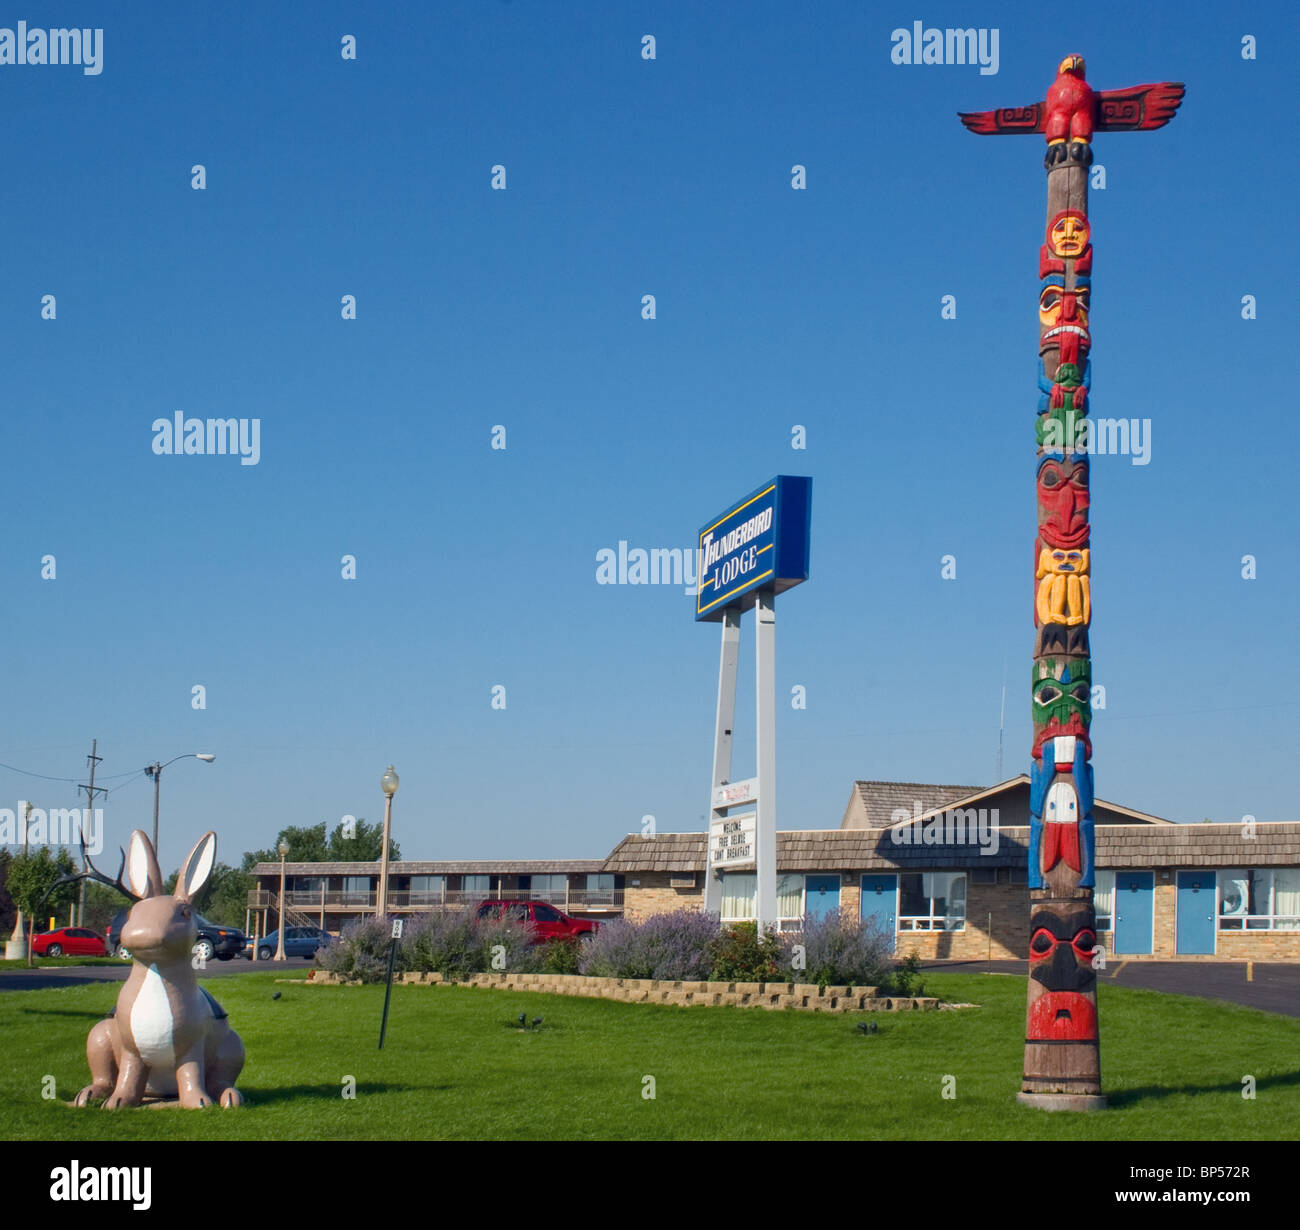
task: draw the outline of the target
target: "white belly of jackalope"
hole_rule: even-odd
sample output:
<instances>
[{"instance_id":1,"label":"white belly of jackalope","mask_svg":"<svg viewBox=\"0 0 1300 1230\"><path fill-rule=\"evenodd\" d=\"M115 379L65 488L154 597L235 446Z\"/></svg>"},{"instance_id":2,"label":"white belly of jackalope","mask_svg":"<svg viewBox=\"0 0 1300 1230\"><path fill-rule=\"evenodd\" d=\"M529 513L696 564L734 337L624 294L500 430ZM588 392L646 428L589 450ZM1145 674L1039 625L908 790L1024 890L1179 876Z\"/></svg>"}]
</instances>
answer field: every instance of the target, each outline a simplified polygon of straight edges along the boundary
<instances>
[{"instance_id":1,"label":"white belly of jackalope","mask_svg":"<svg viewBox=\"0 0 1300 1230\"><path fill-rule=\"evenodd\" d=\"M176 1024L166 984L155 966L149 966L130 1013L130 1029L138 1052L149 1070L147 1093L161 1097L175 1097L177 1093L176 1070ZM200 1002L194 1006L194 1011L209 1014L206 1002L196 995Z\"/></svg>"}]
</instances>

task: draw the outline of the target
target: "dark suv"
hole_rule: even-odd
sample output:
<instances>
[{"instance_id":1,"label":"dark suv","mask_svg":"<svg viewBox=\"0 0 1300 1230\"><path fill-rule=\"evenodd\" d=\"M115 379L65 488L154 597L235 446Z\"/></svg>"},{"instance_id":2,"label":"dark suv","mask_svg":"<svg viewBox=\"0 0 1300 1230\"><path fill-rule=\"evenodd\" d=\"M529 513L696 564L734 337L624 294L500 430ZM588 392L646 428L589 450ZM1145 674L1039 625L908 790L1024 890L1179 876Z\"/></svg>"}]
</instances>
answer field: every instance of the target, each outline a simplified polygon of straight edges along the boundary
<instances>
[{"instance_id":1,"label":"dark suv","mask_svg":"<svg viewBox=\"0 0 1300 1230\"><path fill-rule=\"evenodd\" d=\"M196 913L195 918L197 932L194 953L206 961L215 957L220 960L229 960L240 952L248 939L240 929L215 924ZM130 910L122 909L114 917L106 931L106 945L110 955L130 959L129 951L121 947L121 932Z\"/></svg>"}]
</instances>

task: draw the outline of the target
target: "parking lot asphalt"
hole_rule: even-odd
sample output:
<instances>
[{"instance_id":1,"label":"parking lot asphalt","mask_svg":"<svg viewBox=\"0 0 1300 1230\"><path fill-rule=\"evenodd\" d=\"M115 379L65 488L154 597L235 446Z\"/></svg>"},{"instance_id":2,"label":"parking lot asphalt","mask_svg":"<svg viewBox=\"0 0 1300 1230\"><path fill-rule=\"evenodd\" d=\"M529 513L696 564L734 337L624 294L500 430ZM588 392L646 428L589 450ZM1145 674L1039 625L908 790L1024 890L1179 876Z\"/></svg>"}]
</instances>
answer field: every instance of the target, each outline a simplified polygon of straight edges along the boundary
<instances>
[{"instance_id":1,"label":"parking lot asphalt","mask_svg":"<svg viewBox=\"0 0 1300 1230\"><path fill-rule=\"evenodd\" d=\"M1248 981L1245 961L1224 962L1127 960L1122 956L1111 956L1104 971L1098 971L1098 980L1113 984L1224 1001L1300 1018L1300 964L1253 962L1252 979ZM923 963L923 968L953 972L1027 974L1028 961L939 961Z\"/></svg>"},{"instance_id":2,"label":"parking lot asphalt","mask_svg":"<svg viewBox=\"0 0 1300 1230\"><path fill-rule=\"evenodd\" d=\"M35 990L100 982L124 981L132 965L124 962L120 965L102 966L67 966L12 970L0 970L0 992L14 990ZM282 962L254 962L241 958L234 958L228 961L212 960L199 974L200 978L219 976L233 976L251 971L264 972L268 969L287 970L309 969L315 964L312 958L287 958Z\"/></svg>"}]
</instances>

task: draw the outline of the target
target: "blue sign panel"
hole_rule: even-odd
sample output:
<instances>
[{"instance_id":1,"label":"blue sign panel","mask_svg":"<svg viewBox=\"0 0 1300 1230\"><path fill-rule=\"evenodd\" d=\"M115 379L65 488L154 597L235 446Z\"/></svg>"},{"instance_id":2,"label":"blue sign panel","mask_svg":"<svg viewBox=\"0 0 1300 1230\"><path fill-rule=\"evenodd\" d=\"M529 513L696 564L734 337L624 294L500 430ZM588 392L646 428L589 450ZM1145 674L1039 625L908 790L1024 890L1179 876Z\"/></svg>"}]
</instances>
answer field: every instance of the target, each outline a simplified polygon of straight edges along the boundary
<instances>
[{"instance_id":1,"label":"blue sign panel","mask_svg":"<svg viewBox=\"0 0 1300 1230\"><path fill-rule=\"evenodd\" d=\"M777 476L708 522L698 533L696 620L720 621L726 608L752 609L759 589L780 593L809 578L809 537L811 506L811 477Z\"/></svg>"}]
</instances>

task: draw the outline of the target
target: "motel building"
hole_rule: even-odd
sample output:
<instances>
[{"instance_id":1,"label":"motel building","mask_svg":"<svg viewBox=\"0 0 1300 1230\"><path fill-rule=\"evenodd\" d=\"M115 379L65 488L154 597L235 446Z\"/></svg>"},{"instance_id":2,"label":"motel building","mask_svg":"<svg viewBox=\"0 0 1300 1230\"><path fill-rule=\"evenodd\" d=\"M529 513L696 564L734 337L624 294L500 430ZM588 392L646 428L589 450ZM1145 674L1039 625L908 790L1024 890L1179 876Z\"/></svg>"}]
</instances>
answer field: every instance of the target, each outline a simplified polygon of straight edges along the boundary
<instances>
[{"instance_id":1,"label":"motel building","mask_svg":"<svg viewBox=\"0 0 1300 1230\"><path fill-rule=\"evenodd\" d=\"M992 787L855 781L839 828L777 833L778 908L782 929L798 930L804 917L837 911L875 921L893 933L899 957L915 952L924 959L1024 958L1028 941L1027 843L1029 836L1029 776L1021 775ZM1177 823L1099 799L1094 804L1098 941L1108 954L1128 959L1300 961L1300 822ZM486 898L542 901L578 917L640 919L677 908L703 909L706 868L705 833L629 834L606 858L593 860L486 862L395 862L389 866L390 912L406 915L437 906L472 908ZM334 929L375 910L379 868L376 863L286 863L286 908L294 919ZM755 919L756 874L721 872L723 922ZM260 883L248 906L275 927L280 864L262 863L253 868Z\"/></svg>"}]
</instances>

